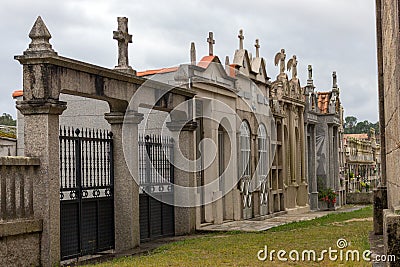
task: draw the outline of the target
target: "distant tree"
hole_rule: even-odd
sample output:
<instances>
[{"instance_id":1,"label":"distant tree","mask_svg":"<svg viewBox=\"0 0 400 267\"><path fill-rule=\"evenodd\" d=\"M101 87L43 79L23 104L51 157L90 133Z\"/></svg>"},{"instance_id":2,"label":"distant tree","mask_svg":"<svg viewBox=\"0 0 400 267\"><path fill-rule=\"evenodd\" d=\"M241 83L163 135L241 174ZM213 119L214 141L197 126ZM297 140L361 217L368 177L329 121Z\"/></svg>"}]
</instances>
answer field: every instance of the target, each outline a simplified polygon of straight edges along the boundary
<instances>
[{"instance_id":1,"label":"distant tree","mask_svg":"<svg viewBox=\"0 0 400 267\"><path fill-rule=\"evenodd\" d=\"M4 112L2 116L0 116L0 125L15 126L16 126L16 120L14 120L10 114L5 113Z\"/></svg>"},{"instance_id":2,"label":"distant tree","mask_svg":"<svg viewBox=\"0 0 400 267\"><path fill-rule=\"evenodd\" d=\"M357 118L353 116L347 116L345 119L345 123L344 123L346 128L352 128L356 126L357 122Z\"/></svg>"},{"instance_id":3,"label":"distant tree","mask_svg":"<svg viewBox=\"0 0 400 267\"><path fill-rule=\"evenodd\" d=\"M353 116L349 116L345 118L344 126L344 130L345 134L358 134L365 133L370 134L370 130L371 128L375 129L376 134L379 134L379 122L373 123L372 123L367 120L362 121L358 122L357 118Z\"/></svg>"}]
</instances>

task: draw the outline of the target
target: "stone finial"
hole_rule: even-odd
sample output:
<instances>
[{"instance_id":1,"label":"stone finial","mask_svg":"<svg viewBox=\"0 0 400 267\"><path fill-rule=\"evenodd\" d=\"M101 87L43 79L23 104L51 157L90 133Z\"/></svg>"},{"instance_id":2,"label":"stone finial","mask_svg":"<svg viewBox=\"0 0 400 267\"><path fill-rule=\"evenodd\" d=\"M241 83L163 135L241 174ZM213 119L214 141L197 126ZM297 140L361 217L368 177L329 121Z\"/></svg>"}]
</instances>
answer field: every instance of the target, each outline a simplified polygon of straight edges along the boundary
<instances>
[{"instance_id":1,"label":"stone finial","mask_svg":"<svg viewBox=\"0 0 400 267\"><path fill-rule=\"evenodd\" d=\"M281 49L281 51L276 54L275 57L275 66L280 65L280 74L278 75L285 75L285 60L286 58L285 49Z\"/></svg>"},{"instance_id":2,"label":"stone finial","mask_svg":"<svg viewBox=\"0 0 400 267\"><path fill-rule=\"evenodd\" d=\"M308 75L307 86L309 86L314 87L313 80L313 72L312 65L308 65Z\"/></svg>"},{"instance_id":3,"label":"stone finial","mask_svg":"<svg viewBox=\"0 0 400 267\"><path fill-rule=\"evenodd\" d=\"M230 63L229 56L226 56L225 61L225 69L228 74L229 74L230 67Z\"/></svg>"},{"instance_id":4,"label":"stone finial","mask_svg":"<svg viewBox=\"0 0 400 267\"><path fill-rule=\"evenodd\" d=\"M207 41L209 44L209 55L212 56L213 56L214 52L213 51L213 45L215 44L215 40L213 38L213 32L209 32L209 38L208 36Z\"/></svg>"},{"instance_id":5,"label":"stone finial","mask_svg":"<svg viewBox=\"0 0 400 267\"><path fill-rule=\"evenodd\" d=\"M259 45L259 39L256 39L255 42L256 53L256 57L257 59L260 55L259 54L260 43Z\"/></svg>"},{"instance_id":6,"label":"stone finial","mask_svg":"<svg viewBox=\"0 0 400 267\"><path fill-rule=\"evenodd\" d=\"M124 17L119 17L117 18L118 24L118 29L117 31L113 31L113 39L117 40L118 42L118 66L115 67L115 69L120 71L134 74L136 72L129 66L128 53L128 44L133 42L132 41L132 37L133 36L128 33L128 18Z\"/></svg>"},{"instance_id":7,"label":"stone finial","mask_svg":"<svg viewBox=\"0 0 400 267\"><path fill-rule=\"evenodd\" d=\"M36 19L36 20L29 34L30 39L32 40L30 44L29 43L29 48L23 53L26 54L42 54L42 53L46 54L50 53L51 54L57 54L52 48L52 46L49 41L52 37L48 29L40 16Z\"/></svg>"},{"instance_id":8,"label":"stone finial","mask_svg":"<svg viewBox=\"0 0 400 267\"><path fill-rule=\"evenodd\" d=\"M243 43L244 37L242 28L241 30L240 28L238 37L239 39L239 49L242 50L243 48Z\"/></svg>"},{"instance_id":9,"label":"stone finial","mask_svg":"<svg viewBox=\"0 0 400 267\"><path fill-rule=\"evenodd\" d=\"M336 71L333 71L332 75L333 81L333 89L337 89L338 88L337 83L337 78Z\"/></svg>"},{"instance_id":10,"label":"stone finial","mask_svg":"<svg viewBox=\"0 0 400 267\"><path fill-rule=\"evenodd\" d=\"M229 56L226 56L225 61L225 66L229 66L230 64L229 60Z\"/></svg>"},{"instance_id":11,"label":"stone finial","mask_svg":"<svg viewBox=\"0 0 400 267\"><path fill-rule=\"evenodd\" d=\"M196 65L196 52L195 43L193 42L192 41L190 51L190 55L191 65Z\"/></svg>"}]
</instances>

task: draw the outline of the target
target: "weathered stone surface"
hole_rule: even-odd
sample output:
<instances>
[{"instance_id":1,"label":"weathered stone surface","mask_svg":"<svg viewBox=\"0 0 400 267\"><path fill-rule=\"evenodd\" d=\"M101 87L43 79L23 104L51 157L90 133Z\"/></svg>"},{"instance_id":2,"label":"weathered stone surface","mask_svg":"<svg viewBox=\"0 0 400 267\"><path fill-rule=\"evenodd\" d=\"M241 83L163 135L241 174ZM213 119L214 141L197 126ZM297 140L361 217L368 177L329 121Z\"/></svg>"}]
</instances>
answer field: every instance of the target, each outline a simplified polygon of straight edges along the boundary
<instances>
[{"instance_id":1,"label":"weathered stone surface","mask_svg":"<svg viewBox=\"0 0 400 267\"><path fill-rule=\"evenodd\" d=\"M0 238L11 236L26 234L35 233L40 233L42 230L42 220L36 220L30 219L32 220L17 220L0 222Z\"/></svg>"},{"instance_id":2,"label":"weathered stone surface","mask_svg":"<svg viewBox=\"0 0 400 267\"><path fill-rule=\"evenodd\" d=\"M350 204L373 204L374 202L374 196L373 192L367 192L363 193L347 193L347 203Z\"/></svg>"},{"instance_id":3,"label":"weathered stone surface","mask_svg":"<svg viewBox=\"0 0 400 267\"><path fill-rule=\"evenodd\" d=\"M114 207L115 229L115 250L119 252L134 248L139 245L140 239L139 210L139 195L138 174L137 161L138 163L138 153L129 153L130 156L125 157L124 150L124 146L130 146L129 151L138 151L138 146L137 142L138 138L138 125L143 118L143 114L133 112L129 120L131 123L127 124L128 130L124 132L124 140L123 137L123 131L124 113L119 112L105 114L105 118L111 125L111 130L113 134L114 180Z\"/></svg>"},{"instance_id":4,"label":"weathered stone surface","mask_svg":"<svg viewBox=\"0 0 400 267\"><path fill-rule=\"evenodd\" d=\"M374 196L373 194L374 214L373 212L374 220L374 233L378 235L382 235L383 233L383 227L384 213L383 215L384 210L388 208L387 205L387 188L385 187L379 187L373 191Z\"/></svg>"},{"instance_id":5,"label":"weathered stone surface","mask_svg":"<svg viewBox=\"0 0 400 267\"><path fill-rule=\"evenodd\" d=\"M35 22L29 34L29 36L32 40L33 41L29 44L29 48L23 53L26 55L32 55L39 54L54 55L58 54L52 49L52 47L49 41L51 37L51 35L49 31L43 21L41 17L39 16Z\"/></svg>"},{"instance_id":6,"label":"weathered stone surface","mask_svg":"<svg viewBox=\"0 0 400 267\"><path fill-rule=\"evenodd\" d=\"M397 266L399 258L400 252L400 215L396 214L389 209L384 211L383 230L383 237L384 241L385 249L384 248L385 255L396 255L396 262L390 264L389 266Z\"/></svg>"},{"instance_id":7,"label":"weathered stone surface","mask_svg":"<svg viewBox=\"0 0 400 267\"><path fill-rule=\"evenodd\" d=\"M41 266L40 255L40 233L36 232L37 233L22 234L4 237L0 239L0 266Z\"/></svg>"},{"instance_id":8,"label":"weathered stone surface","mask_svg":"<svg viewBox=\"0 0 400 267\"><path fill-rule=\"evenodd\" d=\"M118 65L114 68L119 71L124 72L131 74L136 75L136 72L129 66L128 49L128 44L133 42L132 41L132 37L133 36L128 33L128 18L124 17L119 17L117 18L118 24L118 30L113 32L113 38L118 41Z\"/></svg>"},{"instance_id":9,"label":"weathered stone surface","mask_svg":"<svg viewBox=\"0 0 400 267\"><path fill-rule=\"evenodd\" d=\"M167 125L170 131L178 131L179 140L175 140L174 151L174 158L175 166L181 166L175 168L174 175L174 183L179 186L190 188L196 185L196 179L193 166L187 166L188 171L181 167L184 166L183 162L187 160L193 161L195 158L195 152L192 148L192 144L194 144L194 131L197 125L195 124L181 124L178 122L174 122ZM184 190L174 189L175 195L174 197L175 201L179 205L175 205L175 235L181 235L188 234L194 232L196 228L196 199L188 194L190 190ZM179 157L178 151L181 153ZM179 206L183 204L186 206Z\"/></svg>"},{"instance_id":10,"label":"weathered stone surface","mask_svg":"<svg viewBox=\"0 0 400 267\"><path fill-rule=\"evenodd\" d=\"M19 156L15 157L11 156L9 157L0 157L0 165L11 166L39 166L40 164L40 160L39 158L25 157Z\"/></svg>"},{"instance_id":11,"label":"weathered stone surface","mask_svg":"<svg viewBox=\"0 0 400 267\"><path fill-rule=\"evenodd\" d=\"M376 3L378 47L378 63L380 102L380 114L384 119L384 131L385 135L383 139L385 142L382 150L385 154L382 155L382 162L386 164L383 169L383 186L387 185L387 205L388 209L384 211L383 224L383 232L385 248L385 253L391 254L400 255L400 232L399 228L400 222L399 215L397 214L400 203L400 192L399 187L400 183L399 168L400 150L399 142L400 130L399 126L400 118L399 87L400 81L399 54L398 50L400 41L398 20L399 16L398 1L384 0L377 0ZM379 230L379 221L378 224L375 230ZM379 212L377 212L377 220L379 217Z\"/></svg>"}]
</instances>

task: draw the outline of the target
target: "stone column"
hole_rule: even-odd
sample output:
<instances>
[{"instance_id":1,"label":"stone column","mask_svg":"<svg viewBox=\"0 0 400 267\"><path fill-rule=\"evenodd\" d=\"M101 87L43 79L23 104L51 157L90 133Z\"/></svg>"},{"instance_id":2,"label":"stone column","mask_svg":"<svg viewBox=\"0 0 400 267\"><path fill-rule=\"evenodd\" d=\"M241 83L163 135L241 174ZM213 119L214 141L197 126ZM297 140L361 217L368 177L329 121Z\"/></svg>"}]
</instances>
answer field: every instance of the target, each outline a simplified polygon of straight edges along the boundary
<instances>
[{"instance_id":1,"label":"stone column","mask_svg":"<svg viewBox=\"0 0 400 267\"><path fill-rule=\"evenodd\" d=\"M175 202L175 235L182 235L194 232L196 227L196 209L195 205L200 203L195 203L196 195L196 188L194 187L196 184L196 170L194 165L195 153L195 136L194 132L197 127L196 122L177 121L168 122L167 124L168 129L175 134L174 155L174 184L178 186L186 187L185 191L180 188L174 188L175 196L174 194ZM179 205L185 202L185 206ZM189 190L191 186L194 190Z\"/></svg>"},{"instance_id":2,"label":"stone column","mask_svg":"<svg viewBox=\"0 0 400 267\"><path fill-rule=\"evenodd\" d=\"M328 148L327 155L328 155L326 164L328 164L327 169L328 169L327 176L327 188L331 188L331 189L335 190L333 177L334 175L334 168L333 164L334 158L333 148L334 144L333 139L333 127L332 125L328 125L328 145L327 150Z\"/></svg>"},{"instance_id":3,"label":"stone column","mask_svg":"<svg viewBox=\"0 0 400 267\"><path fill-rule=\"evenodd\" d=\"M55 100L46 100L42 99L38 100L17 101L17 108L25 117L24 128L25 156L32 157L38 157L40 160L39 176L33 177L33 204L34 218L43 220L43 230L40 243L41 245L40 249L41 257L40 261L42 266L49 266L58 265L60 261L60 199L59 192L60 188L59 167L59 116L66 108L66 103Z\"/></svg>"},{"instance_id":4,"label":"stone column","mask_svg":"<svg viewBox=\"0 0 400 267\"><path fill-rule=\"evenodd\" d=\"M218 184L218 161L217 157L208 167L204 169L204 185L211 184L213 181L215 186L213 188L209 187L207 191L204 191L204 199L207 203L204 208L205 210L205 221L209 223L213 223L215 218L214 216L215 212L214 210L217 206L215 205L214 200L216 196L215 193L219 191ZM218 125L208 120L204 120L204 129L208 129L204 133L203 137L214 141L215 144L217 144L216 152L218 155ZM203 146L203 150L202 158L203 164L203 168L207 162L210 158L214 157L215 155L210 154L212 149L211 147L207 147L212 144L206 143Z\"/></svg>"},{"instance_id":5,"label":"stone column","mask_svg":"<svg viewBox=\"0 0 400 267\"><path fill-rule=\"evenodd\" d=\"M317 159L316 150L316 132L315 125L312 125L311 128L310 135L311 151L309 151L312 162L309 171L312 178L311 185L312 188L311 193L311 201L310 201L312 209L318 209L318 194L316 168L316 157Z\"/></svg>"},{"instance_id":6,"label":"stone column","mask_svg":"<svg viewBox=\"0 0 400 267\"><path fill-rule=\"evenodd\" d=\"M289 116L288 118L289 122L288 137L290 144L290 176L291 178L287 190L287 208L296 208L296 202L298 188L298 184L296 181L297 166L296 157L297 148L296 139L295 126L294 122L295 110L292 105L288 110Z\"/></svg>"},{"instance_id":7,"label":"stone column","mask_svg":"<svg viewBox=\"0 0 400 267\"><path fill-rule=\"evenodd\" d=\"M379 188L374 189L374 204L373 215L374 221L373 219L374 225L373 224L374 229L374 233L377 235L382 235L383 233L383 222L384 210L388 208L387 203L387 188L382 186L377 187Z\"/></svg>"},{"instance_id":8,"label":"stone column","mask_svg":"<svg viewBox=\"0 0 400 267\"><path fill-rule=\"evenodd\" d=\"M111 130L113 134L114 183L114 212L115 234L115 251L119 252L131 249L139 245L140 241L139 206L139 186L137 181L139 181L138 174L138 124L143 120L143 114L132 112L128 113L124 120L125 113L121 112L113 112L105 114L105 118L111 126ZM124 155L124 147L127 149Z\"/></svg>"},{"instance_id":9,"label":"stone column","mask_svg":"<svg viewBox=\"0 0 400 267\"><path fill-rule=\"evenodd\" d=\"M301 170L300 173L301 177L300 179L300 183L298 193L298 197L297 202L299 206L307 206L308 202L308 191L306 177L306 158L305 160L306 154L306 141L305 143L306 135L304 130L305 126L303 113L304 115L304 108L300 106L299 111L299 139L301 151L299 166Z\"/></svg>"}]
</instances>

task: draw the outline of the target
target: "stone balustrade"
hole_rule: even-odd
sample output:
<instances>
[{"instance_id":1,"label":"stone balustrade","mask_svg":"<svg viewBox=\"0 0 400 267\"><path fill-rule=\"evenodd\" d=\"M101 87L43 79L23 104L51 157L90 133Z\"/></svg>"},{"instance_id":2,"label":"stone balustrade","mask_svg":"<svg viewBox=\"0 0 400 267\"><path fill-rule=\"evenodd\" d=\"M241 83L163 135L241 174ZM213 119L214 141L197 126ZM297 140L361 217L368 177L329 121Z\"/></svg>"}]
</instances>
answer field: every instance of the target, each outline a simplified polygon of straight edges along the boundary
<instances>
[{"instance_id":1,"label":"stone balustrade","mask_svg":"<svg viewBox=\"0 0 400 267\"><path fill-rule=\"evenodd\" d=\"M0 157L0 221L8 221L18 219L29 218L33 217L33 177L37 176L38 174L39 159L35 158L19 157Z\"/></svg>"}]
</instances>

